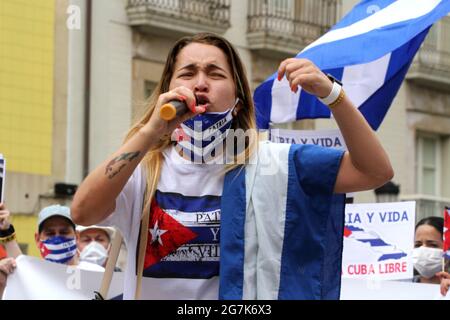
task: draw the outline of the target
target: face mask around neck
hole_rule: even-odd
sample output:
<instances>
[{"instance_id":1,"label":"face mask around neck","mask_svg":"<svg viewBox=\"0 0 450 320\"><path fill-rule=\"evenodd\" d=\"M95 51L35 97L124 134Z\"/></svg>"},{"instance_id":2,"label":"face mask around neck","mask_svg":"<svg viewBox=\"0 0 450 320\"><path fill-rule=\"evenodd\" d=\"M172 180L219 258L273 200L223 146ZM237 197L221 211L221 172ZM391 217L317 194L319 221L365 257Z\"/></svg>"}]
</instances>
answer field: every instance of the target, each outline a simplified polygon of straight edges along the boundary
<instances>
[{"instance_id":1,"label":"face mask around neck","mask_svg":"<svg viewBox=\"0 0 450 320\"><path fill-rule=\"evenodd\" d=\"M224 146L222 145L228 134L232 124L233 117L232 113L234 109L239 101L238 97L233 106L224 112L209 112L198 115L182 123L181 127L184 133L184 139L177 142L176 149L192 162L199 163L204 163L218 155L214 152L220 147L224 148Z\"/></svg>"}]
</instances>

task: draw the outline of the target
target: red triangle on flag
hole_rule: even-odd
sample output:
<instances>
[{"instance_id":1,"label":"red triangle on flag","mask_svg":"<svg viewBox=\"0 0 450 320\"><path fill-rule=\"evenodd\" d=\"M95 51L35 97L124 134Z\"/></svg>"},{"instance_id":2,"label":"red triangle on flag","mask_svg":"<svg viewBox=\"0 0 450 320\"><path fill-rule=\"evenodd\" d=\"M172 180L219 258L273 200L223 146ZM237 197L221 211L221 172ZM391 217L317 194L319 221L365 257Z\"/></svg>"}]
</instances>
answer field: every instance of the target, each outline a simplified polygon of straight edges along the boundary
<instances>
[{"instance_id":1,"label":"red triangle on flag","mask_svg":"<svg viewBox=\"0 0 450 320\"><path fill-rule=\"evenodd\" d=\"M345 226L344 229L344 237L349 237L352 233L352 232L349 228Z\"/></svg>"},{"instance_id":2,"label":"red triangle on flag","mask_svg":"<svg viewBox=\"0 0 450 320\"><path fill-rule=\"evenodd\" d=\"M47 248L44 243L40 242L39 241L39 246L41 257L44 258L49 254L50 254L50 252Z\"/></svg>"},{"instance_id":3,"label":"red triangle on flag","mask_svg":"<svg viewBox=\"0 0 450 320\"><path fill-rule=\"evenodd\" d=\"M171 253L176 251L181 246L196 238L198 235L173 218L161 209L154 200L151 207L151 211L149 224L148 237L144 267L147 268L157 263L162 259Z\"/></svg>"}]
</instances>

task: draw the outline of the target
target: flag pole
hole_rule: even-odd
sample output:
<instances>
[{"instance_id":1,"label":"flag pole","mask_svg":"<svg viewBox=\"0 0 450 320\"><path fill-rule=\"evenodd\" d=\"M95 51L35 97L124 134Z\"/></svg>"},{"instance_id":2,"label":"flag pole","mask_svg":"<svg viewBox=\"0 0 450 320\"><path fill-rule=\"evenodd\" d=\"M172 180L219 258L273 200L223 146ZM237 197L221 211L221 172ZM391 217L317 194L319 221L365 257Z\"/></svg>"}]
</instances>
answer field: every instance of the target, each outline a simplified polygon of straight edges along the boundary
<instances>
[{"instance_id":1,"label":"flag pole","mask_svg":"<svg viewBox=\"0 0 450 320\"><path fill-rule=\"evenodd\" d=\"M449 244L450 240L450 239L447 239L446 234L448 234L448 230L450 223L450 207L445 206L444 209L444 222L443 237L443 246L442 267L442 272L446 272L445 267L446 266L447 254L450 250Z\"/></svg>"},{"instance_id":2,"label":"flag pole","mask_svg":"<svg viewBox=\"0 0 450 320\"><path fill-rule=\"evenodd\" d=\"M119 255L122 242L122 235L117 229L115 232L113 241L111 246L111 250L105 269L104 275L102 279L101 286L99 291L101 299L107 299L107 297L110 286L114 271L115 266Z\"/></svg>"}]
</instances>

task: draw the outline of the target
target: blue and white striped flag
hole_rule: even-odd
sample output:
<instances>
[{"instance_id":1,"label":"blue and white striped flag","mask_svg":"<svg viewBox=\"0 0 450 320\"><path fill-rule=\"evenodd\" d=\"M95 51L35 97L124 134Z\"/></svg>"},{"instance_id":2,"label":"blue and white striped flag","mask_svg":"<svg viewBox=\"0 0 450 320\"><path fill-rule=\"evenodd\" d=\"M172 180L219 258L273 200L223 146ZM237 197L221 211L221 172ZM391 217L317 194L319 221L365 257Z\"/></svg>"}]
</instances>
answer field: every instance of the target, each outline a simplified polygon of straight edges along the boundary
<instances>
[{"instance_id":1,"label":"blue and white striped flag","mask_svg":"<svg viewBox=\"0 0 450 320\"><path fill-rule=\"evenodd\" d=\"M373 129L377 129L385 116L401 84L414 57L432 24L450 12L450 0L363 0L348 14L327 33L300 52L296 57L312 60L323 72L331 74L343 82L346 93L363 114ZM331 118L330 110L315 97L301 90L296 93L292 92L286 78L277 82L276 73L271 76L255 90L254 98L256 106L258 128L267 129L271 123L285 123L301 119L322 118Z\"/></svg>"},{"instance_id":2,"label":"blue and white striped flag","mask_svg":"<svg viewBox=\"0 0 450 320\"><path fill-rule=\"evenodd\" d=\"M256 166L251 164L229 171L225 177L221 200L220 243L220 275L219 298L235 300L244 299L279 300L308 299L339 299L341 282L344 222L345 207L344 203L345 195L332 194L344 151L331 148L323 148L319 146L260 142L258 159Z\"/></svg>"}]
</instances>

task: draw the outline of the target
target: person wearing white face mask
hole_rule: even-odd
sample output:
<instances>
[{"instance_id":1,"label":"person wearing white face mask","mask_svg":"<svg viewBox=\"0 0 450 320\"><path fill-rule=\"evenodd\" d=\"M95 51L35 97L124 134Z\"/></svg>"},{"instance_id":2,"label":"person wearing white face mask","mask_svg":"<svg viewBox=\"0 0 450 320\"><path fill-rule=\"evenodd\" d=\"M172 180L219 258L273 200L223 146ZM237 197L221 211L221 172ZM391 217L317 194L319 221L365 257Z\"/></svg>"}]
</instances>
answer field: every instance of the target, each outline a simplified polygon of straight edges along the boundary
<instances>
[{"instance_id":1,"label":"person wearing white face mask","mask_svg":"<svg viewBox=\"0 0 450 320\"><path fill-rule=\"evenodd\" d=\"M78 235L78 241L77 246L80 262L80 264L94 264L103 268L105 267L108 257L112 239L114 235L114 228L93 225L87 227L77 226L76 230Z\"/></svg>"},{"instance_id":2,"label":"person wearing white face mask","mask_svg":"<svg viewBox=\"0 0 450 320\"><path fill-rule=\"evenodd\" d=\"M443 229L444 219L440 217L430 217L420 220L417 224L415 230L415 247L413 251L412 257L415 271L419 274L413 278L413 282L439 284L440 282L439 272L442 271L443 243Z\"/></svg>"}]
</instances>

